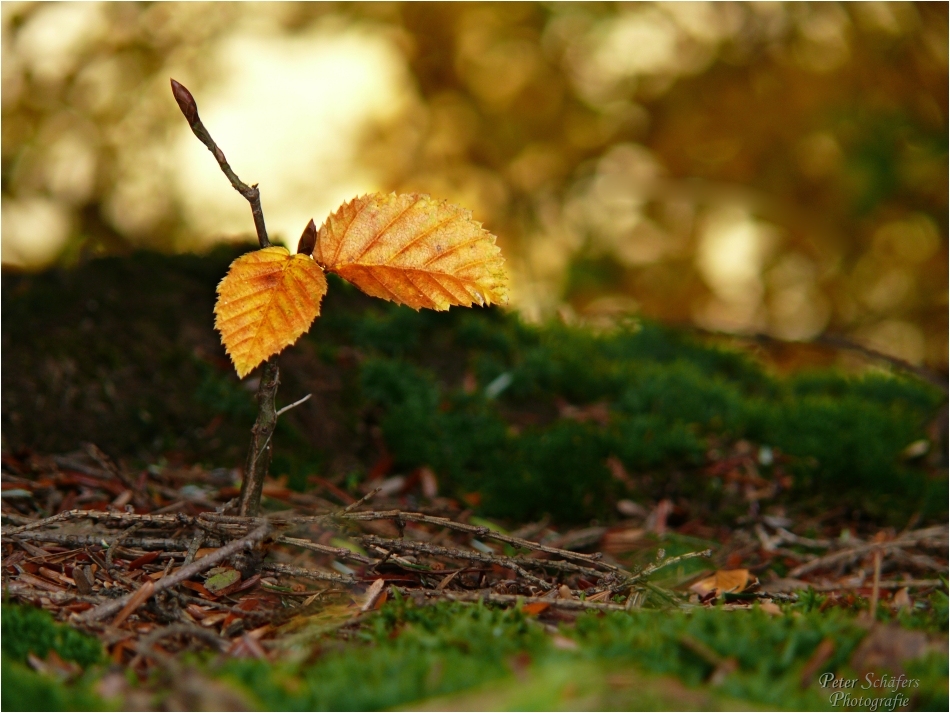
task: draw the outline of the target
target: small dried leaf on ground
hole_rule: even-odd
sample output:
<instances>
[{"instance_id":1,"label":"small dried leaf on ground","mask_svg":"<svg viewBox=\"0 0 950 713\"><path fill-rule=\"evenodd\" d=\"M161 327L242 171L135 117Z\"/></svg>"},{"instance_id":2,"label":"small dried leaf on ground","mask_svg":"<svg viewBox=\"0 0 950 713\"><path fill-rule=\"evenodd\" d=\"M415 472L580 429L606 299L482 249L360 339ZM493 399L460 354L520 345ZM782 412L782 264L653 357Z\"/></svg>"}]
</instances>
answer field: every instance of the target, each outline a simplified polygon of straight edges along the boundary
<instances>
[{"instance_id":1,"label":"small dried leaf on ground","mask_svg":"<svg viewBox=\"0 0 950 713\"><path fill-rule=\"evenodd\" d=\"M231 567L217 567L210 570L204 585L206 589L216 594L229 587L241 581L241 576L239 571Z\"/></svg>"},{"instance_id":2,"label":"small dried leaf on ground","mask_svg":"<svg viewBox=\"0 0 950 713\"><path fill-rule=\"evenodd\" d=\"M719 570L712 575L691 585L690 590L701 596L706 596L715 591L718 595L728 593L738 593L743 591L750 585L750 572L746 569L736 569L734 570Z\"/></svg>"},{"instance_id":3,"label":"small dried leaf on ground","mask_svg":"<svg viewBox=\"0 0 950 713\"><path fill-rule=\"evenodd\" d=\"M860 644L851 659L851 667L858 672L873 672L877 674L883 671L896 673L902 670L902 665L905 661L918 658L930 650L946 650L946 639L944 638L940 647L933 646L927 634L921 631L906 630L895 624L876 624Z\"/></svg>"},{"instance_id":4,"label":"small dried leaf on ground","mask_svg":"<svg viewBox=\"0 0 950 713\"><path fill-rule=\"evenodd\" d=\"M507 276L495 237L471 217L470 211L423 194L371 194L356 198L342 206L328 218L319 231L314 257L318 264L348 280L367 294L418 309L423 307L443 311L453 305L466 306L507 302Z\"/></svg>"}]
</instances>

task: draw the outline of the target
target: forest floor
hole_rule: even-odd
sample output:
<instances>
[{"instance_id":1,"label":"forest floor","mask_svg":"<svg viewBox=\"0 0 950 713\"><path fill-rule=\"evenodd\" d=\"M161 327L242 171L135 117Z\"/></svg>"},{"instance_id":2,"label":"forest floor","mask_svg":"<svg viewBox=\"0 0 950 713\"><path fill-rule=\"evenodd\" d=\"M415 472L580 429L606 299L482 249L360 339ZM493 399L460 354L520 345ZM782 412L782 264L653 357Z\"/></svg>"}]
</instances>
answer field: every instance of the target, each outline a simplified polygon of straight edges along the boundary
<instances>
[{"instance_id":1,"label":"forest floor","mask_svg":"<svg viewBox=\"0 0 950 713\"><path fill-rule=\"evenodd\" d=\"M11 709L549 709L761 709L946 710L948 703L946 392L913 376L841 359L837 352L801 346L814 369L788 371L791 348L751 352L648 324L531 327L491 310L429 314L368 303L336 284L312 333L281 356L283 404L313 396L280 419L262 518L237 518L231 509L254 411L252 378L239 383L211 329L214 287L235 252L224 249L205 257L134 256L94 261L74 271L3 276L3 709Z\"/></svg>"}]
</instances>

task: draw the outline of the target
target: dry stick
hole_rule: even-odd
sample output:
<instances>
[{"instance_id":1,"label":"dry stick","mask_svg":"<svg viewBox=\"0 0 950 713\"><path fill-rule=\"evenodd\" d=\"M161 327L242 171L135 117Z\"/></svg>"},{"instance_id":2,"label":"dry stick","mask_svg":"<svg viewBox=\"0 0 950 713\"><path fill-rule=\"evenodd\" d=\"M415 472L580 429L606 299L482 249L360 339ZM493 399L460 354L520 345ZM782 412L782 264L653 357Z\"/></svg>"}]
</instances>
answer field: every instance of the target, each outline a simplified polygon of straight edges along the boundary
<instances>
[{"instance_id":1,"label":"dry stick","mask_svg":"<svg viewBox=\"0 0 950 713\"><path fill-rule=\"evenodd\" d=\"M787 576L791 578L797 578L814 570L875 551L891 552L920 544L928 544L932 543L936 546L946 546L947 538L947 527L940 526L916 531L893 541L881 543L868 543L855 547L835 552L812 560L790 571Z\"/></svg>"},{"instance_id":2,"label":"dry stick","mask_svg":"<svg viewBox=\"0 0 950 713\"><path fill-rule=\"evenodd\" d=\"M576 610L624 611L625 607L619 604L569 599L552 599L540 597L528 597L488 592L462 592L444 590L423 590L424 594L428 597L464 602L476 602L481 601L505 604L528 604L541 603L556 608ZM403 588L399 591L406 596L410 596L415 590Z\"/></svg>"},{"instance_id":3,"label":"dry stick","mask_svg":"<svg viewBox=\"0 0 950 713\"><path fill-rule=\"evenodd\" d=\"M155 582L149 579L141 587L136 590L116 616L112 623L112 627L118 627L135 611L155 593Z\"/></svg>"},{"instance_id":4,"label":"dry stick","mask_svg":"<svg viewBox=\"0 0 950 713\"><path fill-rule=\"evenodd\" d=\"M600 560L601 554L597 553L589 555L547 546L542 544L496 532L486 527L459 523L443 517L430 516L420 513L395 510L381 511L347 512L363 503L377 491L374 491L337 514L294 517L274 517L268 520L274 524L331 524L341 519L353 521L398 520L428 524L463 532L479 537L507 543L519 548L540 552L579 562L594 568L614 572L629 578L632 574L621 567ZM207 521L249 526L261 522L261 518L254 518L203 513L197 517Z\"/></svg>"},{"instance_id":5,"label":"dry stick","mask_svg":"<svg viewBox=\"0 0 950 713\"><path fill-rule=\"evenodd\" d=\"M382 490L382 487L378 487L368 493L358 500L343 508L342 513L345 514L351 512L369 500Z\"/></svg>"},{"instance_id":6,"label":"dry stick","mask_svg":"<svg viewBox=\"0 0 950 713\"><path fill-rule=\"evenodd\" d=\"M407 570L421 574L431 572L430 568L426 565L417 563L401 557L395 554L393 550L373 545L369 545L371 549L382 555L382 559L377 562L374 566L374 571L383 564L388 561L394 562Z\"/></svg>"},{"instance_id":7,"label":"dry stick","mask_svg":"<svg viewBox=\"0 0 950 713\"><path fill-rule=\"evenodd\" d=\"M106 571L111 574L113 567L113 557L116 546L123 541L129 536L143 527L146 523L140 521L135 523L112 539L107 549L105 561L106 563Z\"/></svg>"},{"instance_id":8,"label":"dry stick","mask_svg":"<svg viewBox=\"0 0 950 713\"><path fill-rule=\"evenodd\" d=\"M59 468L63 468L79 472L88 475L99 478L109 479L118 475L106 469L92 467L67 456L52 455L51 459Z\"/></svg>"},{"instance_id":9,"label":"dry stick","mask_svg":"<svg viewBox=\"0 0 950 713\"><path fill-rule=\"evenodd\" d=\"M537 578L524 571L525 566L540 569L554 569L562 571L578 572L599 577L603 576L603 572L568 563L554 561L525 558L515 558L478 552L473 550L464 550L426 543L384 538L366 534L359 539L363 542L389 550L442 557L450 559L464 560L490 564L496 564L515 571L536 584L540 582L544 589L550 589L553 585Z\"/></svg>"},{"instance_id":10,"label":"dry stick","mask_svg":"<svg viewBox=\"0 0 950 713\"><path fill-rule=\"evenodd\" d=\"M496 532L486 527L470 525L455 522L446 518L425 515L420 513L397 511L371 511L345 514L339 517L351 520L366 521L385 519L392 519L431 524L467 533L486 539L490 539L506 543L521 548L558 556L564 559L579 561L591 566L617 572L629 577L630 573L620 567L599 560L600 554L588 555L566 550L550 547L534 542Z\"/></svg>"},{"instance_id":11,"label":"dry stick","mask_svg":"<svg viewBox=\"0 0 950 713\"><path fill-rule=\"evenodd\" d=\"M249 186L243 183L232 170L223 153L211 137L199 117L196 103L190 91L172 78L171 83L173 93L177 103L195 135L213 154L221 169L232 185L250 204L259 241L262 248L269 247L270 243L266 231L260 200L260 195L257 185Z\"/></svg>"},{"instance_id":12,"label":"dry stick","mask_svg":"<svg viewBox=\"0 0 950 713\"><path fill-rule=\"evenodd\" d=\"M296 407L304 403L309 400L312 396L312 394L308 394L297 401L293 403L283 407L276 412L276 416L278 417Z\"/></svg>"},{"instance_id":13,"label":"dry stick","mask_svg":"<svg viewBox=\"0 0 950 713\"><path fill-rule=\"evenodd\" d=\"M239 608L201 598L179 593L175 593L176 598L182 602L189 603L235 614L245 618L261 618L269 615L258 612L243 610Z\"/></svg>"},{"instance_id":14,"label":"dry stick","mask_svg":"<svg viewBox=\"0 0 950 713\"><path fill-rule=\"evenodd\" d=\"M220 651L223 651L227 642L216 635L212 632L192 624L173 624L153 631L140 642L134 645L137 654L129 664L128 669L134 669L143 657L151 658L164 667L173 675L180 671L180 665L174 657L154 650L153 646L161 639L169 636L187 634L208 642Z\"/></svg>"},{"instance_id":15,"label":"dry stick","mask_svg":"<svg viewBox=\"0 0 950 713\"><path fill-rule=\"evenodd\" d=\"M83 535L49 532L34 532L30 531L11 536L13 540L23 542L43 542L75 547L94 545L101 545L103 540L102 535ZM189 540L169 538L147 537L125 537L122 541L122 546L116 551L129 551L131 547L146 550L158 550L165 552L176 550L187 550Z\"/></svg>"},{"instance_id":16,"label":"dry stick","mask_svg":"<svg viewBox=\"0 0 950 713\"><path fill-rule=\"evenodd\" d=\"M154 656L155 652L151 651L151 647L161 639L165 637L184 634L205 640L217 648L223 651L229 642L216 635L211 631L192 624L185 624L179 623L156 629L146 636L139 645L138 649L145 655Z\"/></svg>"},{"instance_id":17,"label":"dry stick","mask_svg":"<svg viewBox=\"0 0 950 713\"><path fill-rule=\"evenodd\" d=\"M109 511L87 510L73 509L18 527L0 530L5 538L68 520L86 519L103 520L116 520L126 522L145 522L173 526L195 524L195 518L181 514L154 515Z\"/></svg>"},{"instance_id":18,"label":"dry stick","mask_svg":"<svg viewBox=\"0 0 950 713\"><path fill-rule=\"evenodd\" d=\"M331 555L340 559L344 559L372 565L378 564L378 561L355 552L343 547L336 547L319 544L305 539L284 536L280 536L275 539L276 542L299 547L321 553Z\"/></svg>"},{"instance_id":19,"label":"dry stick","mask_svg":"<svg viewBox=\"0 0 950 713\"><path fill-rule=\"evenodd\" d=\"M882 590L886 590L906 588L912 588L917 589L933 587L942 587L944 584L944 580L935 579L931 580L916 580L890 581L881 581L878 586ZM816 592L852 591L865 588L863 584L855 585L830 584L820 585L808 584L807 586L801 586L802 590L810 589Z\"/></svg>"},{"instance_id":20,"label":"dry stick","mask_svg":"<svg viewBox=\"0 0 950 713\"><path fill-rule=\"evenodd\" d=\"M879 598L880 586L880 581L882 554L880 550L874 551L874 561L873 584L871 600L869 610L872 622L876 617L877 607Z\"/></svg>"},{"instance_id":21,"label":"dry stick","mask_svg":"<svg viewBox=\"0 0 950 713\"><path fill-rule=\"evenodd\" d=\"M27 525L36 522L34 518L27 517L13 512L1 512L0 516L11 521L16 525Z\"/></svg>"},{"instance_id":22,"label":"dry stick","mask_svg":"<svg viewBox=\"0 0 950 713\"><path fill-rule=\"evenodd\" d=\"M279 370L276 355L265 362L257 395L258 415L252 430L251 446L247 457L238 508L239 515L258 516L263 485L269 467L271 454L270 442L277 420L275 401L279 381ZM267 234L257 184L249 186L241 181L231 168L224 154L201 121L194 98L187 88L172 79L171 84L173 95L195 136L209 149L233 188L249 202L260 247L265 249L271 245Z\"/></svg>"},{"instance_id":23,"label":"dry stick","mask_svg":"<svg viewBox=\"0 0 950 713\"><path fill-rule=\"evenodd\" d=\"M134 480L117 464L110 459L111 458L93 443L85 443L82 448L90 458L91 458L105 470L124 485L129 490L131 490L135 504L141 507L147 507L149 504L149 500L145 492L137 488Z\"/></svg>"},{"instance_id":24,"label":"dry stick","mask_svg":"<svg viewBox=\"0 0 950 713\"><path fill-rule=\"evenodd\" d=\"M200 549L204 542L206 535L205 530L199 530L188 546L183 564L183 566L189 565L193 562L198 551Z\"/></svg>"},{"instance_id":25,"label":"dry stick","mask_svg":"<svg viewBox=\"0 0 950 713\"><path fill-rule=\"evenodd\" d=\"M860 353L868 358L882 360L904 371L909 372L947 392L947 378L936 373L930 369L912 364L904 360L864 346L840 336L829 334L824 334L814 338L815 342Z\"/></svg>"},{"instance_id":26,"label":"dry stick","mask_svg":"<svg viewBox=\"0 0 950 713\"><path fill-rule=\"evenodd\" d=\"M164 577L154 582L154 594L176 585L210 568L247 547L258 544L267 535L270 530L269 524L265 523L244 537L234 541L199 560L178 570L173 574ZM83 622L87 623L99 620L121 609L135 596L137 592L133 593L95 608L86 613L79 619Z\"/></svg>"},{"instance_id":27,"label":"dry stick","mask_svg":"<svg viewBox=\"0 0 950 713\"><path fill-rule=\"evenodd\" d=\"M718 337L723 337L762 343L783 344L819 344L839 349L857 352L870 359L883 361L898 369L912 374L938 387L946 393L948 390L946 378L927 368L914 365L904 360L864 346L839 335L829 334L821 334L809 340L796 340L786 339L763 333L757 333L745 334L703 329L689 324L686 328L697 333Z\"/></svg>"},{"instance_id":28,"label":"dry stick","mask_svg":"<svg viewBox=\"0 0 950 713\"><path fill-rule=\"evenodd\" d=\"M329 581L349 585L358 584L359 580L355 577L349 575L337 574L276 563L272 564L264 564L262 568L267 571L289 576L293 576L321 581Z\"/></svg>"},{"instance_id":29,"label":"dry stick","mask_svg":"<svg viewBox=\"0 0 950 713\"><path fill-rule=\"evenodd\" d=\"M108 601L108 598L102 595L84 594L66 591L56 592L33 588L16 582L8 582L4 587L4 591L24 599L47 598L56 603L64 603L74 601L98 604L104 601Z\"/></svg>"},{"instance_id":30,"label":"dry stick","mask_svg":"<svg viewBox=\"0 0 950 713\"><path fill-rule=\"evenodd\" d=\"M659 562L648 565L644 569L627 579L624 585L628 585L634 583L655 572L660 569L680 562L686 560L699 557L709 558L712 554L712 550L708 549L703 551L686 553L682 555L666 558Z\"/></svg>"},{"instance_id":31,"label":"dry stick","mask_svg":"<svg viewBox=\"0 0 950 713\"><path fill-rule=\"evenodd\" d=\"M541 570L554 570L602 578L605 576L605 572L570 562L563 562L558 560L523 557L494 557L487 553L482 556L494 561L511 561L521 566ZM438 548L457 553L467 559L469 555L474 551L462 550L426 543L419 543L421 551L425 551L422 547ZM453 557L447 551L443 556Z\"/></svg>"}]
</instances>

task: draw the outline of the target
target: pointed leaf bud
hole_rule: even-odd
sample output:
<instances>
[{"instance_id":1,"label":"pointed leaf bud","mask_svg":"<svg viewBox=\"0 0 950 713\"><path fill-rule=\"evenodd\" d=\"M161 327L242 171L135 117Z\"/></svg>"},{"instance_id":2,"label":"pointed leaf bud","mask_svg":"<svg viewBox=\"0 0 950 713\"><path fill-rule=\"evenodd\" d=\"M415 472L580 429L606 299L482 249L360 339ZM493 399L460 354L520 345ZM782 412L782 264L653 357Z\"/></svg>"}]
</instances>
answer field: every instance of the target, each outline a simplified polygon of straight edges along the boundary
<instances>
[{"instance_id":1,"label":"pointed leaf bud","mask_svg":"<svg viewBox=\"0 0 950 713\"><path fill-rule=\"evenodd\" d=\"M317 231L314 221L311 219L305 228L301 237L298 243L297 253L299 254L312 255L316 243Z\"/></svg>"},{"instance_id":2,"label":"pointed leaf bud","mask_svg":"<svg viewBox=\"0 0 950 713\"><path fill-rule=\"evenodd\" d=\"M191 126L198 122L198 112L196 103L194 98L187 88L175 80L171 79L171 85L174 96L183 114Z\"/></svg>"}]
</instances>

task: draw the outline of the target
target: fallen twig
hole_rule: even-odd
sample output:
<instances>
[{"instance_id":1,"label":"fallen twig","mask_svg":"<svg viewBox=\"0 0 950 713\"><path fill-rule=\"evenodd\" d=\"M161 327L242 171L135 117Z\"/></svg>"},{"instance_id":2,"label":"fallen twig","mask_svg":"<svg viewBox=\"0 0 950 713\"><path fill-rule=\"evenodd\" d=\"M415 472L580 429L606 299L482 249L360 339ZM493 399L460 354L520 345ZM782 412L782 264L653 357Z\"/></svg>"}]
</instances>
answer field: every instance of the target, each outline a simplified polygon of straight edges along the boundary
<instances>
[{"instance_id":1,"label":"fallen twig","mask_svg":"<svg viewBox=\"0 0 950 713\"><path fill-rule=\"evenodd\" d=\"M883 554L923 544L938 547L947 547L948 531L947 526L940 526L911 532L897 539L887 542L865 543L857 546L834 552L824 556L813 559L795 568L788 573L788 578L796 578L813 571L868 554L878 551ZM941 568L946 570L945 566Z\"/></svg>"},{"instance_id":2,"label":"fallen twig","mask_svg":"<svg viewBox=\"0 0 950 713\"><path fill-rule=\"evenodd\" d=\"M244 537L230 543L197 561L181 569L154 582L154 589L150 595L176 585L210 568L247 547L258 543L265 538L270 530L268 525L264 524ZM123 608L137 593L132 593L121 598L101 605L81 616L80 620L85 623L99 620Z\"/></svg>"},{"instance_id":3,"label":"fallen twig","mask_svg":"<svg viewBox=\"0 0 950 713\"><path fill-rule=\"evenodd\" d=\"M337 574L276 563L265 563L262 568L266 571L274 572L274 573L320 581L329 581L341 584L353 585L359 582L357 578L350 575Z\"/></svg>"}]
</instances>

